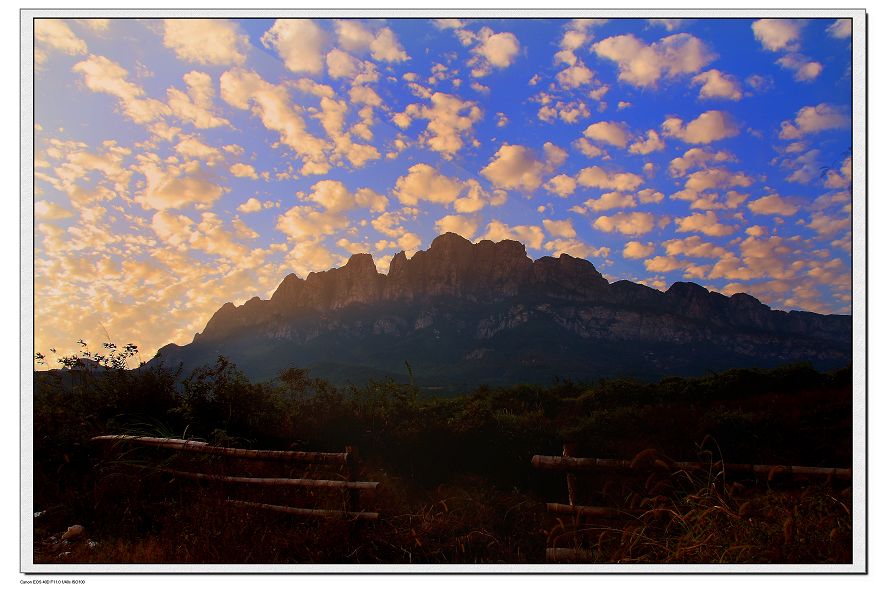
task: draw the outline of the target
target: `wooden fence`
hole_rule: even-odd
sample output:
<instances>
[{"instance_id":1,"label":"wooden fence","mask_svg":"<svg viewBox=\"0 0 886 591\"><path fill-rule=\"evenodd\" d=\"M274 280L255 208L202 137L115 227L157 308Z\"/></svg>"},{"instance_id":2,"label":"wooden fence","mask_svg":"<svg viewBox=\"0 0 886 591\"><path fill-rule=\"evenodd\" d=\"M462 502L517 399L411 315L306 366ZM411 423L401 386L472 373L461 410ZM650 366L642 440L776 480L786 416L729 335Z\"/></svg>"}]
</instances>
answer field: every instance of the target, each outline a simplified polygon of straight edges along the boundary
<instances>
[{"instance_id":1,"label":"wooden fence","mask_svg":"<svg viewBox=\"0 0 886 591\"><path fill-rule=\"evenodd\" d=\"M554 545L546 548L547 562L587 562L595 556L585 548L578 531L617 531L616 524L637 523L651 515L667 512L661 509L662 493L672 490L674 477L678 476L687 481L730 483L734 486L770 485L776 482L823 480L851 485L852 469L799 466L726 463L719 461L702 462L672 461L653 449L645 450L630 460L575 457L575 445L565 444L561 456L534 455L531 462L535 469L565 473L567 502L551 502L546 504L548 513L556 517L560 523L557 536L549 536L549 543L565 536L573 542L569 547ZM584 480L596 480L597 488L590 486L583 489L579 487L579 476ZM592 521L599 527L587 527ZM570 525L563 520L572 517Z\"/></svg>"},{"instance_id":2,"label":"wooden fence","mask_svg":"<svg viewBox=\"0 0 886 591\"><path fill-rule=\"evenodd\" d=\"M203 442L189 440L123 435L104 435L92 438L92 442L148 448L156 448L175 453L139 463L151 471L169 474L175 479L214 484L238 491L238 496L249 496L249 499L227 497L224 502L234 507L255 508L306 517L342 519L358 521L378 519L378 512L362 509L362 493L373 494L379 486L378 482L358 480L359 468L354 451L351 447L340 453L326 452L260 450L213 446ZM284 495L290 502L269 502L272 491L310 491L307 495ZM300 504L307 504L304 497L311 497L330 506L293 506L292 499L298 499ZM226 460L225 462L187 461L189 456L201 456ZM268 463L277 464L278 469L268 468ZM242 494L247 490L254 492L248 495ZM321 494L336 491L340 494Z\"/></svg>"}]
</instances>

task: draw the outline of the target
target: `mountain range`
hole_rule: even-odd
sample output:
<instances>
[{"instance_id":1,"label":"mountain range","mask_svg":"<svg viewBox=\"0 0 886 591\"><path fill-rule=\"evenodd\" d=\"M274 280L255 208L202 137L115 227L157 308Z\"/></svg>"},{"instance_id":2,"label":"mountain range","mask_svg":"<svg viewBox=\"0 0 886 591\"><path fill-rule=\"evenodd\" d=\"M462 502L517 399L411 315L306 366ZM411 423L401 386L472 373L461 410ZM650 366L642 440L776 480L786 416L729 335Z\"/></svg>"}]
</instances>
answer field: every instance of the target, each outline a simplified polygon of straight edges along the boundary
<instances>
[{"instance_id":1,"label":"mountain range","mask_svg":"<svg viewBox=\"0 0 886 591\"><path fill-rule=\"evenodd\" d=\"M182 365L186 371L227 356L253 380L272 379L287 367L299 367L337 383L361 383L374 379L410 380L429 390L454 391L483 384L548 383L558 379L584 381L608 377L658 378L671 375L696 375L738 367L767 367L794 362L808 362L823 370L846 365L851 361L851 316L773 310L749 294L738 293L728 297L693 283L677 282L664 292L625 280L609 283L589 261L564 254L532 260L521 243L512 240L472 242L454 233L443 234L409 259L403 251L393 257L387 275L378 272L370 254L354 254L343 267L310 274L304 279L288 274L268 301L255 297L239 306L226 302L188 346L170 344L162 348L151 364Z\"/></svg>"}]
</instances>

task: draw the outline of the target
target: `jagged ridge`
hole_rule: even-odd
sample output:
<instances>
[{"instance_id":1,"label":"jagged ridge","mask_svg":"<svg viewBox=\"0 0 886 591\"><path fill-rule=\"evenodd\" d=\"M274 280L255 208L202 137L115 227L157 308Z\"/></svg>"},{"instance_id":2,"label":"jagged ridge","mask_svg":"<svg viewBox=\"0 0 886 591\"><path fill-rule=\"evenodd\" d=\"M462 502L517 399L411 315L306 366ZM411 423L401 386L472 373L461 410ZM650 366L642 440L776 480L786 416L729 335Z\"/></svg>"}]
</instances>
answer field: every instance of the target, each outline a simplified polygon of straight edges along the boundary
<instances>
[{"instance_id":1,"label":"jagged ridge","mask_svg":"<svg viewBox=\"0 0 886 591\"><path fill-rule=\"evenodd\" d=\"M402 354L428 357L429 368L440 358L480 363L506 348L513 354L577 339L562 356L568 368L594 367L617 348L626 347L625 367L657 367L660 374L692 367L694 357L707 360L712 354L736 365L804 360L832 364L847 363L851 349L851 324L849 316L775 311L750 295L741 293L728 297L693 283L677 282L664 293L626 280L610 284L589 261L565 255L531 260L522 244L512 240L471 242L451 232L437 237L426 251L419 251L408 259L403 251L393 257L387 276L378 272L370 254L354 254L343 267L309 274L304 280L290 273L268 301L255 297L238 307L229 302L220 308L188 347L167 346L161 352L174 358L207 357L208 352L231 352L248 358L251 350L275 350L289 346L293 364L299 364L299 358L332 361L349 356L373 366L382 351L360 352L361 347L397 349L402 343L415 341L415 349ZM534 334L526 341L493 345L492 340L524 333ZM449 340L446 351L435 350L429 327ZM324 353L321 343L336 342L336 349ZM560 364L557 357L543 363ZM613 350L600 352L601 344ZM403 342L384 341L387 336Z\"/></svg>"}]
</instances>

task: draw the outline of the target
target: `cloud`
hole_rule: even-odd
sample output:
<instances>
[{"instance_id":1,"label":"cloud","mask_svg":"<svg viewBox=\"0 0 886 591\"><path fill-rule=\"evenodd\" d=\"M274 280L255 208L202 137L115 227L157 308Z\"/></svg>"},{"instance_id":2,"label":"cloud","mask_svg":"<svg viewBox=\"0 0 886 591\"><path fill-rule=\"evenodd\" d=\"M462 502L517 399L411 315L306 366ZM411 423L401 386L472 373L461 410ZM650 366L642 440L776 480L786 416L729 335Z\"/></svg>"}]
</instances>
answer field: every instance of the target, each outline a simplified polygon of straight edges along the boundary
<instances>
[{"instance_id":1,"label":"cloud","mask_svg":"<svg viewBox=\"0 0 886 591\"><path fill-rule=\"evenodd\" d=\"M630 145L629 152L634 154L647 155L653 152L663 150L665 146L658 133L654 130L647 130L646 139L639 139Z\"/></svg>"},{"instance_id":2,"label":"cloud","mask_svg":"<svg viewBox=\"0 0 886 591\"><path fill-rule=\"evenodd\" d=\"M800 109L793 122L784 120L781 124L781 131L779 135L780 139L797 139L807 135L829 130L847 128L850 122L843 109L823 102L816 106L807 106Z\"/></svg>"},{"instance_id":3,"label":"cloud","mask_svg":"<svg viewBox=\"0 0 886 591\"><path fill-rule=\"evenodd\" d=\"M626 173L622 172L616 173L612 172L608 172L597 166L585 168L580 171L577 180L578 184L584 187L588 187L604 189L610 189L618 191L632 191L637 189L643 182L643 178L633 173Z\"/></svg>"},{"instance_id":4,"label":"cloud","mask_svg":"<svg viewBox=\"0 0 886 591\"><path fill-rule=\"evenodd\" d=\"M772 215L789 216L793 215L798 211L798 207L794 204L776 194L771 194L749 202L748 207L753 213L761 215Z\"/></svg>"},{"instance_id":5,"label":"cloud","mask_svg":"<svg viewBox=\"0 0 886 591\"><path fill-rule=\"evenodd\" d=\"M453 203L459 198L464 186L459 180L441 174L433 167L427 164L419 163L410 167L406 176L402 176L397 179L394 190L394 195L405 205L417 205L421 201L425 201L447 205Z\"/></svg>"},{"instance_id":6,"label":"cloud","mask_svg":"<svg viewBox=\"0 0 886 591\"><path fill-rule=\"evenodd\" d=\"M627 259L639 259L649 257L655 250L655 246L652 242L644 244L637 241L630 241L625 244L623 251L623 257Z\"/></svg>"},{"instance_id":7,"label":"cloud","mask_svg":"<svg viewBox=\"0 0 886 591\"><path fill-rule=\"evenodd\" d=\"M754 36L762 44L764 49L771 51L796 51L800 45L800 31L802 26L799 21L787 19L763 18L750 25L754 32Z\"/></svg>"},{"instance_id":8,"label":"cloud","mask_svg":"<svg viewBox=\"0 0 886 591\"><path fill-rule=\"evenodd\" d=\"M743 96L740 84L733 76L723 73L716 69L712 69L692 77L691 86L701 86L699 93L699 98L704 99L710 99L721 98L729 100L740 100Z\"/></svg>"},{"instance_id":9,"label":"cloud","mask_svg":"<svg viewBox=\"0 0 886 591\"><path fill-rule=\"evenodd\" d=\"M645 212L633 212L629 213L620 213L610 216L603 215L597 218L592 226L607 233L616 232L626 235L640 235L648 233L653 229L655 220L652 214Z\"/></svg>"},{"instance_id":10,"label":"cloud","mask_svg":"<svg viewBox=\"0 0 886 591\"><path fill-rule=\"evenodd\" d=\"M786 69L793 70L795 80L803 82L810 82L816 79L823 69L822 64L811 60L805 56L795 53L783 56L777 60L777 64Z\"/></svg>"},{"instance_id":11,"label":"cloud","mask_svg":"<svg viewBox=\"0 0 886 591\"><path fill-rule=\"evenodd\" d=\"M655 43L648 45L631 34L610 37L593 45L593 51L599 56L615 62L618 66L620 80L637 87L655 87L662 76L673 78L680 75L697 73L716 57L701 40L687 33L680 33L666 37Z\"/></svg>"},{"instance_id":12,"label":"cloud","mask_svg":"<svg viewBox=\"0 0 886 591\"><path fill-rule=\"evenodd\" d=\"M635 207L637 203L634 195L617 192L610 192L602 195L597 199L590 199L584 202L583 206L593 211L604 211L614 209L621 209Z\"/></svg>"},{"instance_id":13,"label":"cloud","mask_svg":"<svg viewBox=\"0 0 886 591\"><path fill-rule=\"evenodd\" d=\"M626 124L606 121L602 121L588 126L583 133L588 138L602 142L622 148L626 148L629 135Z\"/></svg>"},{"instance_id":14,"label":"cloud","mask_svg":"<svg viewBox=\"0 0 886 591\"><path fill-rule=\"evenodd\" d=\"M554 239L548 241L543 244L544 249L550 252L552 256L558 257L562 254L567 254L574 257L586 259L597 258L608 258L611 250L607 247L595 248L580 240L574 239Z\"/></svg>"},{"instance_id":15,"label":"cloud","mask_svg":"<svg viewBox=\"0 0 886 591\"><path fill-rule=\"evenodd\" d=\"M253 196L245 202L241 204L237 207L237 211L244 213L252 213L260 211L263 209L263 203Z\"/></svg>"},{"instance_id":16,"label":"cloud","mask_svg":"<svg viewBox=\"0 0 886 591\"><path fill-rule=\"evenodd\" d=\"M207 145L195 136L185 136L175 147L175 151L187 159L195 159L203 162L210 166L214 166L224 158L221 150L212 146Z\"/></svg>"},{"instance_id":17,"label":"cloud","mask_svg":"<svg viewBox=\"0 0 886 591\"><path fill-rule=\"evenodd\" d=\"M324 57L328 39L327 33L313 21L309 19L277 19L272 27L263 34L261 38L262 44L269 49L274 49L283 60L285 65L290 71L298 73L303 72L318 74L322 72L325 62Z\"/></svg>"},{"instance_id":18,"label":"cloud","mask_svg":"<svg viewBox=\"0 0 886 591\"><path fill-rule=\"evenodd\" d=\"M351 210L358 207L367 207L373 212L381 212L385 210L388 204L388 199L372 190L367 188L360 189L355 193L350 192L341 181L327 179L315 183L311 188L311 193L307 194L306 199L322 206L328 213L339 213Z\"/></svg>"},{"instance_id":19,"label":"cloud","mask_svg":"<svg viewBox=\"0 0 886 591\"><path fill-rule=\"evenodd\" d=\"M163 42L166 47L173 50L178 58L186 61L209 65L240 65L246 61L246 50L249 46L248 36L241 33L237 24L223 19L164 19L163 24Z\"/></svg>"},{"instance_id":20,"label":"cloud","mask_svg":"<svg viewBox=\"0 0 886 591\"><path fill-rule=\"evenodd\" d=\"M662 125L663 132L666 137L674 137L691 144L706 144L738 135L739 129L728 114L721 111L711 110L703 113L684 126L683 120L677 117L668 117Z\"/></svg>"},{"instance_id":21,"label":"cloud","mask_svg":"<svg viewBox=\"0 0 886 591\"><path fill-rule=\"evenodd\" d=\"M671 160L669 167L669 172L672 177L680 177L685 176L690 169L704 166L710 162L715 162L719 163L724 162L735 161L735 157L728 152L724 151L713 152L702 148L691 148L685 152L683 156Z\"/></svg>"},{"instance_id":22,"label":"cloud","mask_svg":"<svg viewBox=\"0 0 886 591\"><path fill-rule=\"evenodd\" d=\"M676 219L677 228L677 232L700 232L706 235L713 236L725 236L735 233L738 229L734 226L728 226L720 223L715 212L708 210L705 214L698 213L685 217Z\"/></svg>"},{"instance_id":23,"label":"cloud","mask_svg":"<svg viewBox=\"0 0 886 591\"><path fill-rule=\"evenodd\" d=\"M802 26L799 21L787 19L761 19L752 23L752 29L755 37L762 45L766 49L770 51L796 51L799 47L799 42Z\"/></svg>"},{"instance_id":24,"label":"cloud","mask_svg":"<svg viewBox=\"0 0 886 591\"><path fill-rule=\"evenodd\" d=\"M531 192L538 188L542 183L542 174L547 170L551 170L560 165L565 157L565 151L548 142L545 146L546 161L539 160L529 148L519 145L502 144L491 162L479 172L492 182L496 187Z\"/></svg>"},{"instance_id":25,"label":"cloud","mask_svg":"<svg viewBox=\"0 0 886 591\"><path fill-rule=\"evenodd\" d=\"M544 240L544 233L540 226L520 225L512 226L497 220L493 220L487 224L486 233L479 239L484 240L491 240L496 242L507 239L520 241L529 248L537 250L540 249Z\"/></svg>"},{"instance_id":26,"label":"cloud","mask_svg":"<svg viewBox=\"0 0 886 591\"><path fill-rule=\"evenodd\" d=\"M685 188L691 191L698 192L719 188L744 187L750 186L754 182L752 178L742 172L736 173L720 168L708 168L691 173L686 180L685 184Z\"/></svg>"},{"instance_id":27,"label":"cloud","mask_svg":"<svg viewBox=\"0 0 886 591\"><path fill-rule=\"evenodd\" d=\"M213 100L215 92L211 75L202 72L192 71L184 75L183 79L188 89L186 93L174 88L167 88L168 105L173 115L184 121L189 122L199 129L205 129L231 125L228 120L215 114Z\"/></svg>"},{"instance_id":28,"label":"cloud","mask_svg":"<svg viewBox=\"0 0 886 591\"><path fill-rule=\"evenodd\" d=\"M808 227L816 232L823 237L830 237L841 231L846 230L851 228L852 222L851 216L835 217L821 213L817 213L812 215L811 221L808 223Z\"/></svg>"},{"instance_id":29,"label":"cloud","mask_svg":"<svg viewBox=\"0 0 886 591\"><path fill-rule=\"evenodd\" d=\"M827 27L827 31L830 36L837 39L845 39L850 37L852 32L852 19L844 18L846 19L837 19L832 24Z\"/></svg>"},{"instance_id":30,"label":"cloud","mask_svg":"<svg viewBox=\"0 0 886 591\"><path fill-rule=\"evenodd\" d=\"M163 168L154 163L147 163L142 166L142 171L146 179L146 185L143 192L135 198L145 209L167 210L193 206L209 207L214 203L228 190L215 182L209 172L195 160L187 165Z\"/></svg>"},{"instance_id":31,"label":"cloud","mask_svg":"<svg viewBox=\"0 0 886 591\"><path fill-rule=\"evenodd\" d=\"M555 238L574 238L578 235L575 230L571 219L557 220L543 219L543 225L548 234Z\"/></svg>"},{"instance_id":32,"label":"cloud","mask_svg":"<svg viewBox=\"0 0 886 591\"><path fill-rule=\"evenodd\" d=\"M686 23L686 19L674 18L652 18L645 20L651 25L664 27L669 33L680 28Z\"/></svg>"},{"instance_id":33,"label":"cloud","mask_svg":"<svg viewBox=\"0 0 886 591\"><path fill-rule=\"evenodd\" d=\"M557 83L564 89L573 89L591 83L594 78L594 73L580 61L559 72L556 76Z\"/></svg>"},{"instance_id":34,"label":"cloud","mask_svg":"<svg viewBox=\"0 0 886 591\"><path fill-rule=\"evenodd\" d=\"M691 236L681 239L674 239L668 240L663 243L667 254L671 256L678 256L680 255L697 258L719 258L727 254L727 249L709 242L706 242L698 236Z\"/></svg>"},{"instance_id":35,"label":"cloud","mask_svg":"<svg viewBox=\"0 0 886 591\"><path fill-rule=\"evenodd\" d=\"M37 200L34 204L34 212L36 220L45 221L57 221L70 218L74 216L73 212L55 203L43 200Z\"/></svg>"},{"instance_id":36,"label":"cloud","mask_svg":"<svg viewBox=\"0 0 886 591\"><path fill-rule=\"evenodd\" d=\"M435 224L435 228L438 234L442 234L448 232L453 232L469 240L475 236L480 223L478 218L473 216L457 215L448 215L439 219Z\"/></svg>"},{"instance_id":37,"label":"cloud","mask_svg":"<svg viewBox=\"0 0 886 591\"><path fill-rule=\"evenodd\" d=\"M639 198L640 202L644 204L655 203L660 203L664 199L664 195L660 192L653 189L648 188L642 190L637 193L637 197Z\"/></svg>"},{"instance_id":38,"label":"cloud","mask_svg":"<svg viewBox=\"0 0 886 591\"><path fill-rule=\"evenodd\" d=\"M222 98L232 106L243 110L250 109L255 116L259 117L266 128L279 134L281 143L292 149L303 161L302 174L325 174L329 167L324 154L327 144L307 131L304 120L293 108L293 104L286 89L282 86L273 85L267 82L254 72L237 68L223 73L220 82Z\"/></svg>"},{"instance_id":39,"label":"cloud","mask_svg":"<svg viewBox=\"0 0 886 591\"><path fill-rule=\"evenodd\" d=\"M561 197L567 197L576 191L576 180L572 177L565 174L560 174L550 179L545 183L544 188L549 192L557 195Z\"/></svg>"},{"instance_id":40,"label":"cloud","mask_svg":"<svg viewBox=\"0 0 886 591\"><path fill-rule=\"evenodd\" d=\"M76 36L64 21L59 19L48 19L38 18L33 20L34 26L34 40L43 48L47 47L69 55L81 55L87 53L87 45L83 40ZM46 55L35 53L35 60L38 64L45 61Z\"/></svg>"},{"instance_id":41,"label":"cloud","mask_svg":"<svg viewBox=\"0 0 886 591\"><path fill-rule=\"evenodd\" d=\"M385 27L378 32L373 40L370 44L370 52L373 58L379 61L390 62L400 62L408 60L410 58L400 45L393 32L390 28Z\"/></svg>"},{"instance_id":42,"label":"cloud","mask_svg":"<svg viewBox=\"0 0 886 591\"><path fill-rule=\"evenodd\" d=\"M235 177L257 179L258 176L253 166L248 164L240 163L235 163L230 167L230 171Z\"/></svg>"},{"instance_id":43,"label":"cloud","mask_svg":"<svg viewBox=\"0 0 886 591\"><path fill-rule=\"evenodd\" d=\"M278 217L276 223L276 228L284 234L290 240L296 242L303 240L318 239L322 237L334 234L349 227L351 223L347 217L336 212L322 211L310 206L294 206Z\"/></svg>"},{"instance_id":44,"label":"cloud","mask_svg":"<svg viewBox=\"0 0 886 591\"><path fill-rule=\"evenodd\" d=\"M447 159L451 159L463 146L465 137L470 137L473 126L482 116L482 111L475 102L463 100L456 96L440 92L430 94L431 106L412 104L408 105L405 111L395 114L393 121L400 128L408 128L413 118L427 119L428 123L426 131L420 138L423 144L440 153Z\"/></svg>"},{"instance_id":45,"label":"cloud","mask_svg":"<svg viewBox=\"0 0 886 591\"><path fill-rule=\"evenodd\" d=\"M144 98L144 90L139 86L127 80L128 71L115 62L102 56L90 55L87 59L78 63L73 67L73 71L82 75L84 83L88 89L94 92L108 94L117 98L124 115L136 123L143 124L160 119L171 112L168 106L161 102L154 99Z\"/></svg>"},{"instance_id":46,"label":"cloud","mask_svg":"<svg viewBox=\"0 0 886 591\"><path fill-rule=\"evenodd\" d=\"M491 68L502 69L509 67L514 61L520 50L520 44L516 36L509 32L495 33L487 27L483 27L476 36L478 42L471 50L475 57L469 64L473 66L471 73L473 77L482 77L489 74Z\"/></svg>"}]
</instances>

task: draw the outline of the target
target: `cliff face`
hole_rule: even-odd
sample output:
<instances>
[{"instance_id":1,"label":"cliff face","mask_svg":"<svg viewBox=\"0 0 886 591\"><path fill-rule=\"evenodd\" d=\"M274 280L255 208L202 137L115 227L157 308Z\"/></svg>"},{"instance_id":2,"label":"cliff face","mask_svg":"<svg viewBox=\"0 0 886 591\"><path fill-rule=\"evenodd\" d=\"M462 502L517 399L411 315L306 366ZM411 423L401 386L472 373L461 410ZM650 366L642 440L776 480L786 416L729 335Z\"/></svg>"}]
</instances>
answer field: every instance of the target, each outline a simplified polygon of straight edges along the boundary
<instances>
[{"instance_id":1,"label":"cliff face","mask_svg":"<svg viewBox=\"0 0 886 591\"><path fill-rule=\"evenodd\" d=\"M565 255L530 260L523 245L512 240L472 242L449 232L436 238L428 249L408 258L401 252L392 259L388 275L378 273L370 254L356 254L341 268L310 274L303 280L292 274L286 277L269 300L254 298L238 307L226 302L188 347L166 346L160 356L192 366L212 361L214 355L225 354L246 367L253 377L268 377L288 365L344 364L389 374L399 372L404 362L435 375L458 375L468 369L469 379L495 382L504 365L522 368L513 375L553 375L583 379L621 373L646 376L695 372L727 367L807 361L823 366L848 364L851 354L851 317L775 311L746 293L727 297L692 283L675 283L665 293L623 280L610 285L590 262Z\"/></svg>"}]
</instances>

